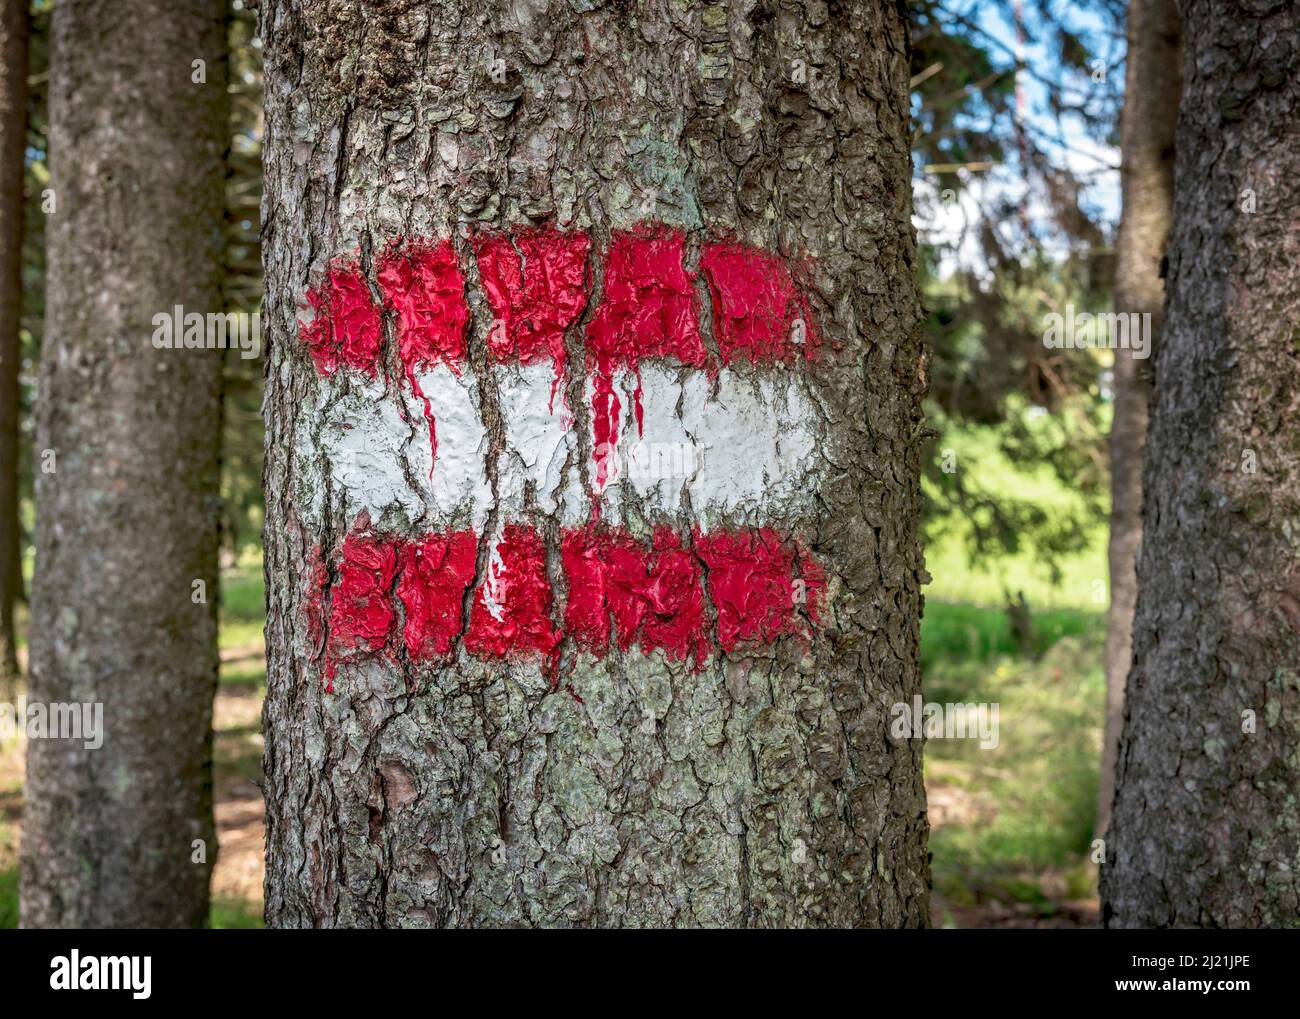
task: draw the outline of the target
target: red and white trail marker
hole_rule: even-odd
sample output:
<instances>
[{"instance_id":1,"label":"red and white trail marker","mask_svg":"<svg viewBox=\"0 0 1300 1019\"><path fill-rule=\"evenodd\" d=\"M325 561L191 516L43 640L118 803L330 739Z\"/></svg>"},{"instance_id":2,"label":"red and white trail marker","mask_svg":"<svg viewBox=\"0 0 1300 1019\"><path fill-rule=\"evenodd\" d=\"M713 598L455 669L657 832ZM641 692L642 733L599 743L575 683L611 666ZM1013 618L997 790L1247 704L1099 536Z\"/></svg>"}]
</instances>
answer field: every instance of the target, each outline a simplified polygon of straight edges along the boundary
<instances>
[{"instance_id":1,"label":"red and white trail marker","mask_svg":"<svg viewBox=\"0 0 1300 1019\"><path fill-rule=\"evenodd\" d=\"M770 522L792 519L816 492L823 469L814 426L820 415L806 370L822 339L787 263L772 254L736 243L706 241L691 272L681 231L652 226L614 235L601 256L602 282L594 308L592 244L584 234L541 229L477 236L460 256L449 241L394 244L379 260L374 289L353 263L337 262L306 296L300 335L320 374L311 429L301 431L295 455L328 484L308 492L308 518L322 519L342 501L353 528L337 549L326 550L312 580L310 619L332 680L338 662L402 650L414 662L447 660L459 646L479 657L532 655L553 663L567 639L577 651L600 655L613 643L702 665L711 652L809 634L825 587L824 572L796 535L777 533ZM471 318L463 259L471 259L492 326L485 338L487 378L470 364ZM553 589L545 541L533 523L540 514L559 523L563 597ZM637 519L666 521L637 537L610 523L634 507ZM568 380L581 377L582 408L567 406ZM482 557L487 568L462 611ZM385 352L385 315L397 350ZM494 443L488 420L497 420L505 436Z\"/></svg>"}]
</instances>

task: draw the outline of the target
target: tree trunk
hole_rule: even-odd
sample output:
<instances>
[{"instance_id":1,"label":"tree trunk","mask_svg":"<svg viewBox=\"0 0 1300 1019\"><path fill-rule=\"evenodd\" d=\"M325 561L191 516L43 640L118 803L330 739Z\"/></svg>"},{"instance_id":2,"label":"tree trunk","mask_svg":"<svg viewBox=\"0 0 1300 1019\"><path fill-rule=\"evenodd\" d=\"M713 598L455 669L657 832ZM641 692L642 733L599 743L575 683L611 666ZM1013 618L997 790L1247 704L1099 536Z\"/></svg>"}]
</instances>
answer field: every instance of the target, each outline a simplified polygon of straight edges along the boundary
<instances>
[{"instance_id":1,"label":"tree trunk","mask_svg":"<svg viewBox=\"0 0 1300 1019\"><path fill-rule=\"evenodd\" d=\"M510 7L271 0L262 5L268 127L265 154L267 618L267 921L274 926L916 926L928 924L928 871L920 741L890 739L890 707L919 694L919 419L925 386L909 190L907 28L898 4L803 5L531 2Z\"/></svg>"},{"instance_id":2,"label":"tree trunk","mask_svg":"<svg viewBox=\"0 0 1300 1019\"><path fill-rule=\"evenodd\" d=\"M32 739L29 744L22 852L21 918L26 926L191 927L207 921L209 874L215 851L211 788L212 704L217 675L216 623L220 350L155 348L159 314L216 312L220 309L223 248L224 156L228 142L225 13L223 0L143 0L128 11L108 0L57 4L52 21L50 145L57 210L49 217L47 322L37 409L36 572L32 587L31 701L103 705L103 746L88 750L83 739Z\"/></svg>"},{"instance_id":3,"label":"tree trunk","mask_svg":"<svg viewBox=\"0 0 1300 1019\"><path fill-rule=\"evenodd\" d=\"M1160 270L1172 216L1175 133L1181 85L1180 28L1175 0L1133 0L1128 7L1128 50L1121 134L1123 208L1117 244L1115 310L1123 314L1150 315L1152 348L1158 346L1163 316L1164 288ZM1123 719L1124 695L1132 657L1132 624L1137 595L1136 560L1141 543L1142 452L1146 437L1149 391L1148 361L1133 357L1134 350L1115 350L1113 419L1109 442L1112 499L1109 546L1110 600L1106 645L1107 696L1096 831L1100 837L1106 833L1115 791L1115 765Z\"/></svg>"},{"instance_id":4,"label":"tree trunk","mask_svg":"<svg viewBox=\"0 0 1300 1019\"><path fill-rule=\"evenodd\" d=\"M1174 224L1168 245L1167 314L1156 370L1144 475L1145 506L1133 653L1108 860L1101 877L1105 921L1109 926L1294 926L1300 913L1300 882L1295 864L1300 822L1298 801L1300 726L1300 565L1296 557L1295 521L1300 510L1300 402L1300 335L1295 327L1300 239L1294 215L1300 199L1300 76L1297 72L1300 9L1268 0L1238 5L1230 15L1210 0L1182 4L1184 92L1178 127Z\"/></svg>"},{"instance_id":5,"label":"tree trunk","mask_svg":"<svg viewBox=\"0 0 1300 1019\"><path fill-rule=\"evenodd\" d=\"M13 701L18 675L13 610L21 592L18 503L19 388L24 171L26 142L28 12L26 0L0 0L0 701Z\"/></svg>"}]
</instances>

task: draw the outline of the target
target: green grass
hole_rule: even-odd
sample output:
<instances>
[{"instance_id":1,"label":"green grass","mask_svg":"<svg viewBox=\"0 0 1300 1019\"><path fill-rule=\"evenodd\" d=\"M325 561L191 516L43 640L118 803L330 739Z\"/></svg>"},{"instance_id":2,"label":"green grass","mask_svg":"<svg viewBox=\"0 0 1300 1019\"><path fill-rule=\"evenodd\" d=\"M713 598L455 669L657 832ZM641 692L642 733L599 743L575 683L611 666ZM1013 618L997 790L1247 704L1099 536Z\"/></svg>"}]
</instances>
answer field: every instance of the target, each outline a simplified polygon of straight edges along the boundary
<instances>
[{"instance_id":1,"label":"green grass","mask_svg":"<svg viewBox=\"0 0 1300 1019\"><path fill-rule=\"evenodd\" d=\"M260 558L248 557L236 569L225 572L222 579L222 602L219 645L222 652L221 681L223 685L255 688L265 686L265 665L262 653L264 618L264 583Z\"/></svg>"},{"instance_id":2,"label":"green grass","mask_svg":"<svg viewBox=\"0 0 1300 1019\"><path fill-rule=\"evenodd\" d=\"M933 739L926 743L926 783L932 797L965 804L965 815L957 822L938 825L931 838L935 890L951 903L968 905L987 900L1028 902L1049 913L1053 900L1091 895L1096 877L1086 862L1094 819L1105 688L1103 660L1104 620L1098 613L1055 611L1034 616L1034 631L1043 653L1039 660L1015 657L1005 613L970 605L928 604L922 630L923 689L927 701L998 704L998 747L982 750L977 741Z\"/></svg>"},{"instance_id":3,"label":"green grass","mask_svg":"<svg viewBox=\"0 0 1300 1019\"><path fill-rule=\"evenodd\" d=\"M1002 656L1014 656L1019 652L1007 613L1001 609L927 599L921 624L921 663L923 672L941 662L968 662L989 663ZM1084 637L1091 641L1104 640L1105 618L1101 612L1075 609L1055 609L1032 613L1034 640L1033 654L1041 654L1063 637Z\"/></svg>"},{"instance_id":4,"label":"green grass","mask_svg":"<svg viewBox=\"0 0 1300 1019\"><path fill-rule=\"evenodd\" d=\"M266 686L266 669L264 660L261 656L222 664L220 670L220 682L223 687L240 687L252 690Z\"/></svg>"},{"instance_id":5,"label":"green grass","mask_svg":"<svg viewBox=\"0 0 1300 1019\"><path fill-rule=\"evenodd\" d=\"M1024 903L1046 915L1062 900L1088 898L1095 894L1095 869L1087 861L1095 813L1105 688L1103 660L1107 595L1106 518L1086 511L1080 496L1044 465L1012 464L1001 451L994 429L947 429L938 445L956 450L956 462L971 487L1031 501L1049 514L1087 521L1085 549L1059 558L1055 576L1028 539L1017 552L972 565L968 550L969 521L951 517L930 524L925 563L932 577L921 625L921 664L925 699L942 703L997 703L999 710L999 744L985 751L973 740L928 739L925 752L926 784L936 822L930 842L935 893L950 904ZM1032 638L1024 652L1017 644L1004 603L1022 592L1030 611Z\"/></svg>"},{"instance_id":6,"label":"green grass","mask_svg":"<svg viewBox=\"0 0 1300 1019\"><path fill-rule=\"evenodd\" d=\"M1079 551L1058 556L1056 576L1034 543L1034 535L1025 536L1015 553L999 551L983 562L971 562L968 539L972 532L971 522L955 512L931 519L926 524L926 569L934 579L926 594L942 600L1000 607L1008 596L1023 593L1032 609L1071 607L1091 611L1104 610L1108 597L1107 543L1109 522L1106 511L1093 508L1045 462L1013 462L1002 449L999 429L985 426L964 426L948 423L935 451L952 450L955 466L968 490L1000 495L1035 505L1059 523L1075 519L1084 525L1085 547ZM1030 423L1035 430L1056 426L1047 415L1037 424ZM933 479L926 478L922 485L932 497L938 494Z\"/></svg>"},{"instance_id":7,"label":"green grass","mask_svg":"<svg viewBox=\"0 0 1300 1019\"><path fill-rule=\"evenodd\" d=\"M249 903L238 899L221 899L213 901L210 913L209 926L214 929L260 929L265 926L260 910L255 906L251 909Z\"/></svg>"},{"instance_id":8,"label":"green grass","mask_svg":"<svg viewBox=\"0 0 1300 1019\"><path fill-rule=\"evenodd\" d=\"M10 868L0 871L0 929L17 929L19 920L18 905L18 893L19 875L18 868L15 866Z\"/></svg>"},{"instance_id":9,"label":"green grass","mask_svg":"<svg viewBox=\"0 0 1300 1019\"><path fill-rule=\"evenodd\" d=\"M223 626L228 623L256 623L260 629L264 616L264 583L260 556L243 558L235 569L225 572L222 577L222 614Z\"/></svg>"}]
</instances>

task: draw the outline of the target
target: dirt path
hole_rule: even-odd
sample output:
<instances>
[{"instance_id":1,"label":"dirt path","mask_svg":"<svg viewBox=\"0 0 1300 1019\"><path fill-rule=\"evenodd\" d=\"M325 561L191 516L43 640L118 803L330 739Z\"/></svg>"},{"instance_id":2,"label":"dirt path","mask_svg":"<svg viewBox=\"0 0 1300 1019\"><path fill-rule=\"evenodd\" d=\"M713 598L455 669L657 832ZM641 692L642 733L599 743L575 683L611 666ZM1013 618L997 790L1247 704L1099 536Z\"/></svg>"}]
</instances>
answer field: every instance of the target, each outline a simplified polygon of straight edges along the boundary
<instances>
[{"instance_id":1,"label":"dirt path","mask_svg":"<svg viewBox=\"0 0 1300 1019\"><path fill-rule=\"evenodd\" d=\"M264 865L263 800L260 788L262 740L260 729L262 694L261 688L223 687L218 693L214 710L214 727L216 734L215 769L215 815L219 846L212 882L213 900L238 900L242 911L261 915L263 896L262 882Z\"/></svg>"}]
</instances>

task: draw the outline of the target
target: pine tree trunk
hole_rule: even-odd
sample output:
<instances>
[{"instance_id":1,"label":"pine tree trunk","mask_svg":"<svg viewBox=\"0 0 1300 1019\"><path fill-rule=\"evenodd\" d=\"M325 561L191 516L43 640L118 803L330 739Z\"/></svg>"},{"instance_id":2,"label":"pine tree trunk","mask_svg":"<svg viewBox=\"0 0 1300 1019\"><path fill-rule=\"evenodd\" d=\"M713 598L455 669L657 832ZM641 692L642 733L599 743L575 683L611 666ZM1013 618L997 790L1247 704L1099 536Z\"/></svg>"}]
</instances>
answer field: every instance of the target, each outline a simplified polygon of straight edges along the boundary
<instances>
[{"instance_id":1,"label":"pine tree trunk","mask_svg":"<svg viewBox=\"0 0 1300 1019\"><path fill-rule=\"evenodd\" d=\"M13 610L20 593L18 495L19 389L23 196L26 132L28 13L26 0L1 0L0 5L0 700L13 701L18 675Z\"/></svg>"},{"instance_id":2,"label":"pine tree trunk","mask_svg":"<svg viewBox=\"0 0 1300 1019\"><path fill-rule=\"evenodd\" d=\"M1300 818L1296 789L1300 782L1300 569L1294 527L1300 507L1300 402L1300 346L1296 310L1300 238L1294 213L1300 202L1300 80L1297 70L1300 12L1295 5L1262 0L1226 9L1207 0L1182 4L1183 96L1178 126L1173 227L1168 246L1167 313L1156 368L1144 477L1145 502L1133 655L1108 855L1101 879L1105 921L1109 926L1295 926L1300 918L1300 882L1295 864Z\"/></svg>"},{"instance_id":3,"label":"pine tree trunk","mask_svg":"<svg viewBox=\"0 0 1300 1019\"><path fill-rule=\"evenodd\" d=\"M1152 348L1158 346L1163 317L1164 291L1161 269L1172 214L1175 132L1181 84L1180 28L1175 0L1133 0L1128 7L1128 50L1121 136L1123 208L1117 244L1115 311L1150 316ZM1137 595L1136 564L1142 536L1142 454L1147 428L1150 361L1134 358L1132 350L1115 350L1113 418L1109 442L1112 501L1109 544L1110 600L1106 646L1107 697L1096 832L1105 835L1114 798L1116 757L1123 719L1124 695L1132 657L1132 624Z\"/></svg>"},{"instance_id":4,"label":"pine tree trunk","mask_svg":"<svg viewBox=\"0 0 1300 1019\"><path fill-rule=\"evenodd\" d=\"M919 694L918 434L924 379L909 192L907 28L899 5L666 4L576 5L556 0L505 7L273 0L262 7L267 103L265 255L267 332L266 461L268 923L277 926L916 926L928 924L927 833L919 741L889 739L890 706ZM634 487L624 455L639 433L630 407L644 413L644 436L678 436L701 473ZM465 313L468 350L453 369L417 357L422 342L458 350ZM741 576L759 540L773 557L766 581ZM740 281L751 268L786 297L773 303ZM421 581L415 549L443 564L436 578ZM602 344L640 345L630 365ZM540 359L527 353L537 336L552 344Z\"/></svg>"},{"instance_id":5,"label":"pine tree trunk","mask_svg":"<svg viewBox=\"0 0 1300 1019\"><path fill-rule=\"evenodd\" d=\"M37 398L36 573L32 586L31 701L103 703L103 746L86 750L84 740L32 739L29 744L21 878L22 921L27 926L191 927L207 921L209 874L216 850L211 800L212 704L217 674L216 623L220 350L154 348L155 316L180 306L188 313L217 312L221 306L225 150L228 143L225 8L223 1L142 0L127 11L116 1L86 0L56 5L51 28L50 145L57 209L49 216L47 323ZM206 601L197 598L194 581L206 584Z\"/></svg>"}]
</instances>

